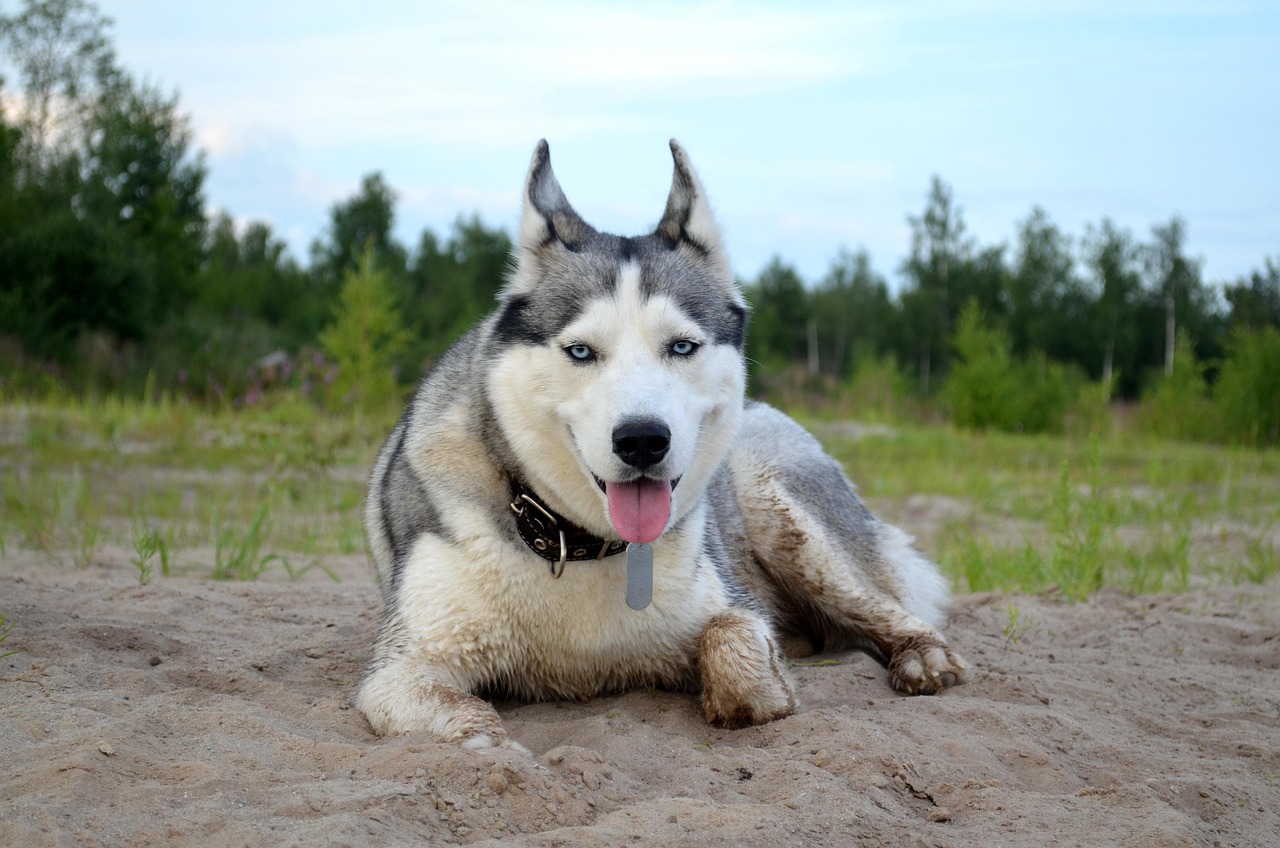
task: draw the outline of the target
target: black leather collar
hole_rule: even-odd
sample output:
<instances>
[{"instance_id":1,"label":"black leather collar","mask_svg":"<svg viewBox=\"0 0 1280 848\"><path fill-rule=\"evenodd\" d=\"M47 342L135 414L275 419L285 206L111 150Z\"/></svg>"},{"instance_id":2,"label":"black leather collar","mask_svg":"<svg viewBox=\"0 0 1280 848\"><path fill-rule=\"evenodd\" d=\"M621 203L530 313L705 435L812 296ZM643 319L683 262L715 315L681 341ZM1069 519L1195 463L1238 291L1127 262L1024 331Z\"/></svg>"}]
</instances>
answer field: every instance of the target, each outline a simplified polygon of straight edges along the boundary
<instances>
[{"instance_id":1,"label":"black leather collar","mask_svg":"<svg viewBox=\"0 0 1280 848\"><path fill-rule=\"evenodd\" d=\"M605 540L579 527L550 509L525 485L513 479L511 484L512 496L510 507L516 518L516 525L521 537L531 550L550 562L551 573L556 578L560 577L567 561L597 560L626 551L626 542L622 540Z\"/></svg>"}]
</instances>

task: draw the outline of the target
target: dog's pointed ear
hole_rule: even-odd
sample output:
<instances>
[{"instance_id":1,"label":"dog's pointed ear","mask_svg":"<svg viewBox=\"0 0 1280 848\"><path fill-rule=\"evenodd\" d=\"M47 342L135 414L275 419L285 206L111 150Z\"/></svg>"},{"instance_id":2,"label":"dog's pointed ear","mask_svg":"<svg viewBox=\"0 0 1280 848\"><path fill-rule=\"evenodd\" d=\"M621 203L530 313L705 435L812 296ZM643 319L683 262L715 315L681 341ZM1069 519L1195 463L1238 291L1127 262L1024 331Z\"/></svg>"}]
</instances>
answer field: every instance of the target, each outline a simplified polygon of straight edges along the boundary
<instances>
[{"instance_id":1,"label":"dog's pointed ear","mask_svg":"<svg viewBox=\"0 0 1280 848\"><path fill-rule=\"evenodd\" d=\"M524 251L537 252L558 243L572 251L577 250L587 238L596 232L584 222L568 202L552 170L548 144L544 138L538 142L531 161L525 185L522 216L519 231L520 246Z\"/></svg>"},{"instance_id":2,"label":"dog's pointed ear","mask_svg":"<svg viewBox=\"0 0 1280 848\"><path fill-rule=\"evenodd\" d=\"M654 233L673 247L685 246L716 265L727 274L731 274L720 231L712 213L703 188L689 161L687 153L675 139L670 139L670 145L674 162L674 170L671 188L664 213Z\"/></svg>"}]
</instances>

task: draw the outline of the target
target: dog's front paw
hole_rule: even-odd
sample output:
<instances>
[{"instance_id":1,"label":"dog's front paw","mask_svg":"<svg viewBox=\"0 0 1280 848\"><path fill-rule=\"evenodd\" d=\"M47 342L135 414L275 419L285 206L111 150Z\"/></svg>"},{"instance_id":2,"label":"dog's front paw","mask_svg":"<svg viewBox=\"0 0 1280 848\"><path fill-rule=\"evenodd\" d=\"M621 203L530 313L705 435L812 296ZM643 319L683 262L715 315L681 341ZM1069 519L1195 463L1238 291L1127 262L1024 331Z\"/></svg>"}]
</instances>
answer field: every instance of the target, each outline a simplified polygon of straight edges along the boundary
<instances>
[{"instance_id":1,"label":"dog's front paw","mask_svg":"<svg viewBox=\"0 0 1280 848\"><path fill-rule=\"evenodd\" d=\"M927 634L908 639L897 645L893 651L889 664L890 682L894 689L909 695L931 695L939 692L943 689L963 683L965 679L966 665L962 658L951 650L938 634Z\"/></svg>"},{"instance_id":2,"label":"dog's front paw","mask_svg":"<svg viewBox=\"0 0 1280 848\"><path fill-rule=\"evenodd\" d=\"M506 748L528 754L527 750L509 739L494 708L486 701L414 670L406 663L393 663L371 672L356 696L356 706L366 717L375 733L381 736L402 735L422 735L472 748Z\"/></svg>"},{"instance_id":3,"label":"dog's front paw","mask_svg":"<svg viewBox=\"0 0 1280 848\"><path fill-rule=\"evenodd\" d=\"M481 733L466 738L461 741L462 747L472 749L497 748L507 750L532 758L532 752L521 744L512 740L504 732L496 737L489 733Z\"/></svg>"},{"instance_id":4,"label":"dog's front paw","mask_svg":"<svg viewBox=\"0 0 1280 848\"><path fill-rule=\"evenodd\" d=\"M793 714L796 705L792 687L782 668L777 647L770 635L767 624L756 613L735 609L716 616L705 629L699 644L699 663L703 686L702 703L706 720L714 726L734 729L763 723Z\"/></svg>"}]
</instances>

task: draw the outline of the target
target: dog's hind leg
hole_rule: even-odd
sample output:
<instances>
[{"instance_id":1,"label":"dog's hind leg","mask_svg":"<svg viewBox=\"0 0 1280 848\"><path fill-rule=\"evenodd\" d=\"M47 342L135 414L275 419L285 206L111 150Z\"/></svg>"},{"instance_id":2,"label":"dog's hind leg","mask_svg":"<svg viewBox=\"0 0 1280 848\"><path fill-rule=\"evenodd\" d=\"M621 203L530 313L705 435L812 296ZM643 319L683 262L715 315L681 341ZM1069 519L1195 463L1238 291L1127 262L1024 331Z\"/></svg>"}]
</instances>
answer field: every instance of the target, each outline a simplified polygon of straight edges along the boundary
<instances>
[{"instance_id":1,"label":"dog's hind leg","mask_svg":"<svg viewBox=\"0 0 1280 848\"><path fill-rule=\"evenodd\" d=\"M752 552L776 587L779 600L789 617L802 619L828 642L872 643L886 658L892 687L907 694L931 694L964 681L965 664L934 625L941 617L939 606L946 596L945 584L935 566L914 550L904 532L879 521L866 509L840 468L801 427L769 407L753 406L746 418L739 449L732 458L734 484Z\"/></svg>"},{"instance_id":2,"label":"dog's hind leg","mask_svg":"<svg viewBox=\"0 0 1280 848\"><path fill-rule=\"evenodd\" d=\"M867 527L870 535L849 539L820 520L804 502L777 480L759 484L743 508L755 554L779 589L779 596L803 617L810 618L810 628L832 643L870 642L886 659L893 688L908 694L931 694L964 681L965 664L934 626L910 611L904 602L903 576L926 577L931 566L909 547L901 531L878 522Z\"/></svg>"},{"instance_id":3,"label":"dog's hind leg","mask_svg":"<svg viewBox=\"0 0 1280 848\"><path fill-rule=\"evenodd\" d=\"M796 706L793 689L784 671L779 650L767 623L759 613L739 608L732 608L715 616L704 629L698 646L698 664L703 688L702 703L706 719L712 725L729 728L739 728L763 723L792 714Z\"/></svg>"},{"instance_id":4,"label":"dog's hind leg","mask_svg":"<svg viewBox=\"0 0 1280 848\"><path fill-rule=\"evenodd\" d=\"M901 531L881 524L874 529L874 539L859 538L856 545L825 527L794 497L778 484L760 488L760 508L748 522L756 554L780 590L780 596L807 615L814 630L833 642L871 642L887 660L892 687L907 694L931 694L964 681L965 662L953 652L939 631L904 605L899 562L886 561L886 553L920 557L900 540ZM892 550L901 542L901 551Z\"/></svg>"}]
</instances>

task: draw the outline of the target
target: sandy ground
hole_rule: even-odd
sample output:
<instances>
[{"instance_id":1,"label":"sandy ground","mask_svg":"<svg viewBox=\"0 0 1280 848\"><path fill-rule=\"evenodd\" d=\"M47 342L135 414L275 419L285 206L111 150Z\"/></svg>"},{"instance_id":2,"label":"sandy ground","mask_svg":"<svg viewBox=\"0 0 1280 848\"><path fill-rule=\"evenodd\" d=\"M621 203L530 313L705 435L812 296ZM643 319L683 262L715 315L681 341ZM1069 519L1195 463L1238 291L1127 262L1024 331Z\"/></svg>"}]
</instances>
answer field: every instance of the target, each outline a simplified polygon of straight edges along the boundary
<instances>
[{"instance_id":1,"label":"sandy ground","mask_svg":"<svg viewBox=\"0 0 1280 848\"><path fill-rule=\"evenodd\" d=\"M141 587L125 568L103 565L80 571L16 562L0 560L0 610L14 625L0 671L0 846L500 844L552 846L841 846L1276 845L1280 828L1280 585L1250 585L1139 599L1105 593L1082 605L1047 597L966 596L957 599L948 633L972 667L970 683L937 697L907 698L892 693L879 666L858 653L810 658L793 669L801 704L798 715L758 728L729 732L706 727L691 696L644 690L581 704L499 704L511 735L535 753L532 759L506 751L470 751L413 738L376 739L348 701L368 655L375 622L375 592L354 560L345 583L233 584L169 577ZM1019 626L1010 640L1011 604Z\"/></svg>"}]
</instances>

